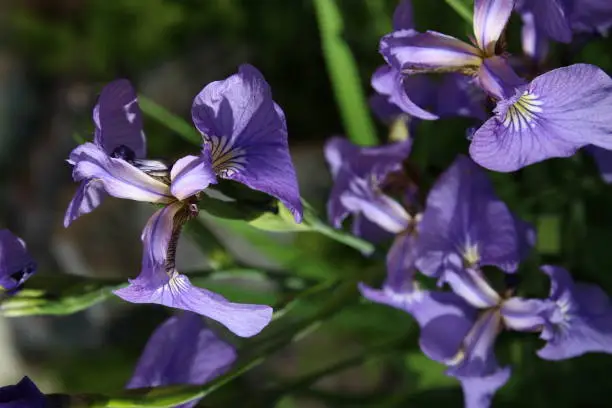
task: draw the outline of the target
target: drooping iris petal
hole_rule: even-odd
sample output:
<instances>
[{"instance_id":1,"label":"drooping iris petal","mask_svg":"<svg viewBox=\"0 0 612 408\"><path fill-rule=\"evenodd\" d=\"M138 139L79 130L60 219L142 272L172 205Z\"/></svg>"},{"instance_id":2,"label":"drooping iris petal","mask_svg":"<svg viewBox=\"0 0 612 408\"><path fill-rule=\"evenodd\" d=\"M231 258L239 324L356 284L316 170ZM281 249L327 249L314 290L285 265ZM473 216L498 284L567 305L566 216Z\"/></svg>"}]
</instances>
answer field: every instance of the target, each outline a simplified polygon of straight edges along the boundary
<instances>
[{"instance_id":1,"label":"drooping iris petal","mask_svg":"<svg viewBox=\"0 0 612 408\"><path fill-rule=\"evenodd\" d=\"M143 261L143 269L138 277L130 282L130 286L114 291L116 295L131 303L152 303L193 312L217 321L226 327L235 334L242 337L250 337L257 334L271 322L273 309L266 305L242 304L230 302L222 296L202 288L194 287L187 277L175 271L169 271L170 277L163 266L155 265L147 261Z\"/></svg>"},{"instance_id":2,"label":"drooping iris petal","mask_svg":"<svg viewBox=\"0 0 612 408\"><path fill-rule=\"evenodd\" d=\"M517 9L521 15L528 14L532 14L534 27L545 36L558 42L569 43L572 39L572 34L570 26L570 22L568 16L567 1L561 0L523 0L517 2Z\"/></svg>"},{"instance_id":3,"label":"drooping iris petal","mask_svg":"<svg viewBox=\"0 0 612 408\"><path fill-rule=\"evenodd\" d=\"M48 407L45 395L41 392L31 380L26 376L16 384L7 386L0 387L0 407L5 408L44 408Z\"/></svg>"},{"instance_id":4,"label":"drooping iris petal","mask_svg":"<svg viewBox=\"0 0 612 408\"><path fill-rule=\"evenodd\" d=\"M448 266L457 267L457 262L452 262L448 255L455 255L467 265L493 265L513 273L521 259L523 245L521 243L515 220L512 214L504 203L496 197L494 190L484 171L465 156L459 156L447 171L441 175L429 193L419 229L417 268L424 274L434 277L440 277Z\"/></svg>"},{"instance_id":5,"label":"drooping iris petal","mask_svg":"<svg viewBox=\"0 0 612 408\"><path fill-rule=\"evenodd\" d=\"M37 265L28 252L26 248L25 242L6 229L0 230L0 291L4 290L11 292L18 290L25 281L37 271Z\"/></svg>"},{"instance_id":6,"label":"drooping iris petal","mask_svg":"<svg viewBox=\"0 0 612 408\"><path fill-rule=\"evenodd\" d=\"M447 71L460 70L466 67L477 69L481 62L480 51L474 47L453 37L432 31L421 33L411 30L399 30L385 36L381 39L379 51L390 65L403 73L438 71Z\"/></svg>"},{"instance_id":7,"label":"drooping iris petal","mask_svg":"<svg viewBox=\"0 0 612 408\"><path fill-rule=\"evenodd\" d=\"M612 106L612 79L604 72L595 66L584 64L576 64L571 66L552 70L536 78L527 86L518 89L512 98L499 101L496 110L496 115L490 119L474 133L470 149L470 156L479 164L494 171L511 172L531 164L554 157L567 157L572 155L581 147L591 144L612 150L612 117L608 114Z\"/></svg>"},{"instance_id":8,"label":"drooping iris petal","mask_svg":"<svg viewBox=\"0 0 612 408\"><path fill-rule=\"evenodd\" d=\"M395 10L393 16L393 29L396 30L405 29L409 29L414 28L412 4L411 0L401 0Z\"/></svg>"},{"instance_id":9,"label":"drooping iris petal","mask_svg":"<svg viewBox=\"0 0 612 408\"><path fill-rule=\"evenodd\" d=\"M494 55L495 51L495 46L501 35L506 25L514 6L515 0L475 0L474 5L474 11L473 26L477 44L481 50L485 51L488 56Z\"/></svg>"},{"instance_id":10,"label":"drooping iris petal","mask_svg":"<svg viewBox=\"0 0 612 408\"><path fill-rule=\"evenodd\" d=\"M550 302L544 301L537 299L525 299L516 297L512 297L503 301L502 306L500 310L504 325L506 328L518 331L525 331L529 332L534 331L541 327L544 323L543 315L551 306Z\"/></svg>"},{"instance_id":11,"label":"drooping iris petal","mask_svg":"<svg viewBox=\"0 0 612 408\"><path fill-rule=\"evenodd\" d=\"M90 213L92 211L100 205L105 195L104 187L98 181L92 180L86 180L81 182L81 183L69 205L64 217L64 227L68 227L73 221L82 215Z\"/></svg>"},{"instance_id":12,"label":"drooping iris petal","mask_svg":"<svg viewBox=\"0 0 612 408\"><path fill-rule=\"evenodd\" d=\"M298 223L302 218L302 205L299 193L295 171L289 154L285 116L281 108L273 101L270 87L262 75L255 67L246 64L239 67L239 72L223 80L210 83L195 97L192 109L192 117L195 125L202 134L206 144L210 144L213 168L219 176L240 182L251 188L274 196L289 208Z\"/></svg>"},{"instance_id":13,"label":"drooping iris petal","mask_svg":"<svg viewBox=\"0 0 612 408\"><path fill-rule=\"evenodd\" d=\"M198 156L187 156L180 159L173 165L170 175L171 179L171 185L170 189L173 196L181 200L191 196L205 189L211 184L215 184L217 181L215 173L213 169L210 157L206 148L202 155Z\"/></svg>"},{"instance_id":14,"label":"drooping iris petal","mask_svg":"<svg viewBox=\"0 0 612 408\"><path fill-rule=\"evenodd\" d=\"M328 216L331 223L338 229L341 225L343 220L351 213L361 213L371 221L389 231L397 232L408 220L408 216L401 206L380 191L383 182L388 174L401 169L403 160L408 156L411 146L411 140L375 147L360 147L353 145L346 139L336 137L329 139L324 148L325 156L330 166L334 180L334 184L328 202Z\"/></svg>"},{"instance_id":15,"label":"drooping iris petal","mask_svg":"<svg viewBox=\"0 0 612 408\"><path fill-rule=\"evenodd\" d=\"M510 367L505 367L498 370L491 374L486 376L466 377L459 377L464 395L464 408L490 408L493 397L497 390L506 384L510 377L511 371Z\"/></svg>"},{"instance_id":16,"label":"drooping iris petal","mask_svg":"<svg viewBox=\"0 0 612 408\"><path fill-rule=\"evenodd\" d=\"M549 300L555 303L555 307L550 310L544 317L546 321L541 337L547 342L545 346L537 352L539 357L550 360L557 360L575 357L588 352L599 352L612 353L612 305L608 296L600 287L590 284L574 283L570 274L565 269L548 265L541 268L551 278L551 291Z\"/></svg>"},{"instance_id":17,"label":"drooping iris petal","mask_svg":"<svg viewBox=\"0 0 612 408\"><path fill-rule=\"evenodd\" d=\"M362 214L355 214L353 218L352 229L353 235L360 237L370 242L375 243L379 243L389 239L393 235L382 228L377 224L371 221L366 217Z\"/></svg>"},{"instance_id":18,"label":"drooping iris petal","mask_svg":"<svg viewBox=\"0 0 612 408\"><path fill-rule=\"evenodd\" d=\"M421 107L431 105L435 100L435 89L430 81L426 77L421 75L411 76L402 75L398 69L385 65L378 68L374 73L372 77L371 84L375 91L382 95L386 96L388 102L398 107L401 111L418 118L429 120L433 120L439 117Z\"/></svg>"},{"instance_id":19,"label":"drooping iris petal","mask_svg":"<svg viewBox=\"0 0 612 408\"><path fill-rule=\"evenodd\" d=\"M144 158L146 154L146 142L143 130L142 114L138 105L136 92L128 80L120 79L107 84L101 92L93 113L93 118L95 126L94 142L102 147L110 156L117 147L124 146L129 148L134 153L136 158Z\"/></svg>"},{"instance_id":20,"label":"drooping iris petal","mask_svg":"<svg viewBox=\"0 0 612 408\"><path fill-rule=\"evenodd\" d=\"M612 150L609 150L594 146L588 146L584 149L593 156L602 178L608 184L612 183Z\"/></svg>"},{"instance_id":21,"label":"drooping iris petal","mask_svg":"<svg viewBox=\"0 0 612 408\"><path fill-rule=\"evenodd\" d=\"M143 172L123 159L109 157L101 148L92 143L86 143L73 150L70 160L74 163L73 174L74 181L91 180L101 183L106 193L115 197L154 203L167 203L173 200L167 185Z\"/></svg>"},{"instance_id":22,"label":"drooping iris petal","mask_svg":"<svg viewBox=\"0 0 612 408\"><path fill-rule=\"evenodd\" d=\"M202 385L225 373L231 366L237 357L235 349L229 344L218 338L213 331L207 328L198 314L186 312L169 318L158 327L149 339L137 364L133 375L125 388L140 388L187 384L196 385ZM182 408L189 408L195 406L199 400L195 400L179 406Z\"/></svg>"}]
</instances>

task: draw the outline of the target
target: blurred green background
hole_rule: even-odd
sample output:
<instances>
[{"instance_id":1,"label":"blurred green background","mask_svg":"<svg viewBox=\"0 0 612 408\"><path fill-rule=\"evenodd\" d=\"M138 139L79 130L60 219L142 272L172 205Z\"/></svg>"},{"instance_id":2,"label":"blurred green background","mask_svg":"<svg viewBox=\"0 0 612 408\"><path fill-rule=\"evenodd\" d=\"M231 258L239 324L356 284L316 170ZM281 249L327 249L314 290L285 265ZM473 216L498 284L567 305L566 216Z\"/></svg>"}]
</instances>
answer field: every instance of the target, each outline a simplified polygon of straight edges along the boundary
<instances>
[{"instance_id":1,"label":"blurred green background","mask_svg":"<svg viewBox=\"0 0 612 408\"><path fill-rule=\"evenodd\" d=\"M141 93L188 121L192 99L204 85L234 73L240 63L249 62L261 70L272 87L274 96L287 115L290 145L304 197L323 213L331 181L321 152L325 139L344 132L325 62L312 0L23 0L0 0L0 213L2 224L24 238L39 262L41 275L73 274L123 280L136 275L140 266L140 231L153 207L109 198L96 213L81 218L67 231L62 226L63 214L75 188L65 159L79 138L91 138L91 110L102 85L118 77L128 77ZM353 407L462 407L462 397L456 381L443 375L444 367L420 355L412 319L403 313L359 300L356 291L344 308L307 337L275 353L269 361L201 402L201 406L220 407L275 406L284 408ZM33 317L0 320L0 384L13 383L26 373L46 392L114 392L124 386L151 331L171 312L160 307L128 305L115 298L83 312L67 317ZM522 268L522 293L545 296L548 283L537 270L538 263L555 263L567 267L577 279L598 283L612 294L612 187L603 183L590 156L581 153L567 160L553 159L511 174L491 174L498 193L516 213L538 226L538 248ZM315 234L274 234L258 239L255 246L230 227L210 224L210 228L230 252L220 252L212 239L183 239L178 263L185 271L211 268L211 264L252 266L316 282L350 282L357 270L373 269L375 284L385 277L381 259L364 259L354 250ZM591 355L557 363L539 360L534 353L541 343L531 336L502 334L497 347L499 359L514 366L513 378L497 395L493 407L612 407L612 356ZM382 60L377 51L380 36L390 31L395 0L337 0L345 25L343 36L357 61L360 83L369 96L369 77ZM426 189L459 153L467 153L466 129L475 124L465 119L420 123L411 158L422 174ZM442 1L414 0L416 26L466 38L472 28ZM580 46L555 46L549 66L588 61L612 73L611 39L593 39ZM159 122L147 117L145 121L150 157L176 158L195 148ZM204 282L234 300L263 300L270 303L288 298L282 287L225 280ZM321 381L293 386L285 399L269 398L266 390L327 366L347 358L351 368L327 376ZM291 311L290 319L308 314L330 295L323 290ZM519 20L514 15L509 29L510 50L520 55ZM369 357L369 347L404 334L408 340ZM387 128L376 123L380 142L386 140Z\"/></svg>"}]
</instances>

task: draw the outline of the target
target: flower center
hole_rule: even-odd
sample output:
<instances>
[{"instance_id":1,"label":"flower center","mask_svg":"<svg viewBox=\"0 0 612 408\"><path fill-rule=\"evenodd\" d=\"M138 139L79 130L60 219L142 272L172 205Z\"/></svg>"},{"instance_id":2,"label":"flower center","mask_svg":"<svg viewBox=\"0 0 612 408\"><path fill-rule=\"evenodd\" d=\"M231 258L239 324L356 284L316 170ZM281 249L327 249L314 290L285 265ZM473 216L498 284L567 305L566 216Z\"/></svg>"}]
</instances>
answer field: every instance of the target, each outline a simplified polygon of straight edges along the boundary
<instances>
[{"instance_id":1,"label":"flower center","mask_svg":"<svg viewBox=\"0 0 612 408\"><path fill-rule=\"evenodd\" d=\"M235 173L244 169L244 165L246 162L245 150L241 148L235 148L230 138L226 136L219 137L217 136L208 136L208 140L211 146L212 165L216 172L217 172L223 177L230 177Z\"/></svg>"},{"instance_id":2,"label":"flower center","mask_svg":"<svg viewBox=\"0 0 612 408\"><path fill-rule=\"evenodd\" d=\"M511 127L515 131L524 130L530 127L534 127L537 114L543 111L542 107L543 103L535 94L524 91L522 95L513 103L508 107L503 120L503 124L507 127Z\"/></svg>"}]
</instances>

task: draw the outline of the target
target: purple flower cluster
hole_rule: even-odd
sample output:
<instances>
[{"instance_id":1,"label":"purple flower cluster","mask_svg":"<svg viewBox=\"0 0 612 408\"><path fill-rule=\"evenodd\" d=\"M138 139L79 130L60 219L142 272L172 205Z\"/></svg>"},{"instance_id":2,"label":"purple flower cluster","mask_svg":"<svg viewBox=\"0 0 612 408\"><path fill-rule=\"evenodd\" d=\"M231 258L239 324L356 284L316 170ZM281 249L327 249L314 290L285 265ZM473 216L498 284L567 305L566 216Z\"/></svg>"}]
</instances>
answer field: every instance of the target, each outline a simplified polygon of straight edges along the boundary
<instances>
[{"instance_id":1,"label":"purple flower cluster","mask_svg":"<svg viewBox=\"0 0 612 408\"><path fill-rule=\"evenodd\" d=\"M519 264L528 254L535 241L535 233L530 225L516 217L496 195L484 171L469 158L460 155L431 188L424 205L418 203L418 188L402 174L402 164L410 152L410 141L375 147L358 147L340 138L333 138L326 146L325 151L335 182L328 204L329 219L337 228L350 213L355 216L353 223L354 232L370 240L396 236L387 256L387 277L381 290L377 290L363 284L359 288L367 299L406 311L414 317L421 329L419 344L424 354L448 367L447 374L458 379L464 390L466 407L475 408L488 407L495 391L506 383L510 375L510 367L501 367L495 358L494 349L495 338L504 330L537 333L547 344L537 353L541 358L555 360L573 357L588 352L612 352L612 305L607 295L597 286L573 282L568 272L561 267L543 266L542 270L551 278L550 296L545 299L527 299L517 296L516 275ZM493 266L505 273L507 285L497 291L487 277L484 266ZM438 290L423 290L416 280L418 272L437 281Z\"/></svg>"},{"instance_id":2,"label":"purple flower cluster","mask_svg":"<svg viewBox=\"0 0 612 408\"><path fill-rule=\"evenodd\" d=\"M258 70L251 65L242 65L237 73L224 80L210 83L195 97L192 109L193 122L203 137L202 149L199 154L182 157L171 164L146 158L146 143L136 93L127 80L116 80L103 89L93 113L95 132L93 142L80 145L71 152L69 162L73 167L73 179L81 184L68 208L64 221L65 227L82 215L95 210L105 195L156 204L161 207L148 221L142 234L143 256L141 273L126 287L115 291L117 296L134 303L154 303L194 312L218 321L239 336L248 337L259 333L271 320L272 310L269 306L231 303L219 295L192 285L187 277L177 271L175 259L176 248L183 225L198 215L198 200L208 187L222 179L233 180L277 198L292 212L296 222L301 222L302 206L295 173L288 150L286 122L283 111L272 99L270 87Z\"/></svg>"},{"instance_id":3,"label":"purple flower cluster","mask_svg":"<svg viewBox=\"0 0 612 408\"><path fill-rule=\"evenodd\" d=\"M396 112L387 107L385 114L377 107L378 116L397 115L397 111L419 118L432 120L450 114L482 118L482 112L471 86L479 88L497 103L492 115L472 134L470 152L472 159L482 166L495 171L510 172L531 164L555 157L569 157L582 147L591 145L603 149L612 149L612 118L607 114L612 108L612 79L598 67L586 64L577 64L552 70L528 81L517 74L510 62L510 55L505 51L504 30L513 10L517 10L524 19L523 42L528 55L541 54L546 38L569 42L573 31L602 31L612 25L612 3L588 0L522 0L475 0L473 25L474 33L472 44L435 31L418 32L412 28L410 2L405 0L398 7L394 21L394 31L380 39L380 52L388 65L377 70L372 79L372 85L388 105L392 105ZM423 73L441 73L466 76L464 81L448 79L442 82L444 104L429 102L436 92L425 86L425 80L417 79ZM424 110L422 104L433 106L434 113ZM447 80L456 85L449 90L446 86Z\"/></svg>"}]
</instances>

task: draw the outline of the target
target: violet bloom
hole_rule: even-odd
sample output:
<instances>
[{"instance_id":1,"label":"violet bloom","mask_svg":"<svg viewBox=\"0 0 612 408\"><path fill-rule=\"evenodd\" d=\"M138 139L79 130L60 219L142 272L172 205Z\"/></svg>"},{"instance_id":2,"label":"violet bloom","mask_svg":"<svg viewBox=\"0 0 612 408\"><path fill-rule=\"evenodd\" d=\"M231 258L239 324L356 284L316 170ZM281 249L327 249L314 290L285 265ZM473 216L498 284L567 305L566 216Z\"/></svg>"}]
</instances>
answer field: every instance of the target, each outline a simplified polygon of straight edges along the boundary
<instances>
[{"instance_id":1,"label":"violet bloom","mask_svg":"<svg viewBox=\"0 0 612 408\"><path fill-rule=\"evenodd\" d=\"M229 369L236 359L236 353L233 347L220 339L209 329L205 325L200 316L187 312L169 318L156 329L149 339L137 364L133 375L126 387L127 389L189 384L194 385L202 385L225 373ZM183 408L190 408L196 405L199 399L177 406Z\"/></svg>"},{"instance_id":2,"label":"violet bloom","mask_svg":"<svg viewBox=\"0 0 612 408\"><path fill-rule=\"evenodd\" d=\"M378 68L373 74L371 82L373 87L377 94L370 99L370 104L375 113L385 122L391 122L399 116L406 114L422 119L431 120L451 116L474 117L485 120L485 114L481 105L482 99L479 94L475 91L470 79L459 75L448 76L441 84L436 84L424 75L410 76L403 75L398 67L391 65L386 65ZM407 30L412 31L414 27L411 0L402 0L396 8L393 18L393 31Z\"/></svg>"},{"instance_id":3,"label":"violet bloom","mask_svg":"<svg viewBox=\"0 0 612 408\"><path fill-rule=\"evenodd\" d=\"M408 156L411 146L411 140L374 147L361 147L353 144L345 138L335 137L327 142L324 148L326 159L330 167L334 183L327 205L329 221L334 227L340 228L344 219L350 214L354 215L353 230L355 234L371 240L376 240L381 236L400 233L410 226L412 218L400 204L382 191L388 176L395 172L402 170L402 162Z\"/></svg>"},{"instance_id":4,"label":"violet bloom","mask_svg":"<svg viewBox=\"0 0 612 408\"><path fill-rule=\"evenodd\" d=\"M491 71L496 73L489 78L491 84L497 83L500 95L494 115L475 132L470 147L470 155L481 166L500 172L511 172L531 164L555 157L567 157L573 155L580 148L590 144L606 149L612 149L612 117L608 114L612 108L612 79L600 69L592 65L578 64L553 70L537 77L529 83L521 83L505 69L498 71L494 63L490 65Z\"/></svg>"},{"instance_id":5,"label":"violet bloom","mask_svg":"<svg viewBox=\"0 0 612 408\"><path fill-rule=\"evenodd\" d=\"M475 44L471 45L456 38L433 31L420 33L413 30L401 29L383 37L380 43L380 51L387 62L392 68L403 74L457 72L467 75L476 75L478 81L484 90L489 91L482 77L488 75L484 61L500 54L498 43L514 6L514 0L476 0L474 4L474 24Z\"/></svg>"},{"instance_id":6,"label":"violet bloom","mask_svg":"<svg viewBox=\"0 0 612 408\"><path fill-rule=\"evenodd\" d=\"M597 285L573 282L571 275L564 268L547 265L541 268L551 278L551 288L549 300L551 305L542 315L546 317L541 336L547 343L537 354L542 358L550 360L559 360L579 356L588 352L599 352L612 353L612 305L607 294Z\"/></svg>"},{"instance_id":7,"label":"violet bloom","mask_svg":"<svg viewBox=\"0 0 612 408\"><path fill-rule=\"evenodd\" d=\"M445 280L444 276L449 272L455 272L465 267L477 268L486 265L494 265L507 272L514 272L529 248L534 242L534 233L530 226L518 220L495 194L494 190L484 171L470 159L460 155L451 166L439 178L430 191L419 227L419 236L417 244L416 267L425 275Z\"/></svg>"},{"instance_id":8,"label":"violet bloom","mask_svg":"<svg viewBox=\"0 0 612 408\"><path fill-rule=\"evenodd\" d=\"M391 306L409 312L417 322L421 329L419 345L424 354L433 360L443 363L448 367L446 374L457 378L461 383L463 389L466 408L485 408L490 406L494 393L507 382L510 376L511 367L501 367L495 358L494 345L498 334L503 330L534 332L543 324L544 319L541 315L546 308L546 303L542 301L513 297L509 291L502 297L490 285L479 270L472 268L468 268L448 273L448 280L454 292L424 291L410 284L405 285L410 290L398 291L386 283L382 290L376 290L362 284L360 289L363 296L374 302Z\"/></svg>"},{"instance_id":9,"label":"violet bloom","mask_svg":"<svg viewBox=\"0 0 612 408\"><path fill-rule=\"evenodd\" d=\"M93 118L95 126L93 145L109 156L123 159L133 164L140 159L144 159L146 152L146 143L144 133L142 129L142 115L138 105L135 91L127 79L118 79L105 86L101 92L97 103L93 111ZM104 187L95 179L83 179L65 214L64 226L68 227L75 219L94 210L101 202L105 194ZM76 158L72 155L78 150L75 150L68 161L74 165ZM162 170L166 170L162 163L158 163Z\"/></svg>"},{"instance_id":10,"label":"violet bloom","mask_svg":"<svg viewBox=\"0 0 612 408\"><path fill-rule=\"evenodd\" d=\"M27 376L22 378L17 384L8 386L0 387L0 408L44 408L48 406L45 396Z\"/></svg>"},{"instance_id":11,"label":"violet bloom","mask_svg":"<svg viewBox=\"0 0 612 408\"><path fill-rule=\"evenodd\" d=\"M34 274L38 266L27 251L25 242L6 229L0 230L0 292L3 290L9 293L13 293L19 290L28 278Z\"/></svg>"},{"instance_id":12,"label":"violet bloom","mask_svg":"<svg viewBox=\"0 0 612 408\"><path fill-rule=\"evenodd\" d=\"M274 102L269 84L265 80L262 74L253 66L245 64L239 67L239 72L223 80L210 83L195 97L192 109L193 122L202 135L206 146L210 147L210 157L213 170L219 177L239 182L255 190L261 191L277 198L291 211L296 222L301 222L303 210L298 188L296 174L289 154L285 116L279 105Z\"/></svg>"}]
</instances>

